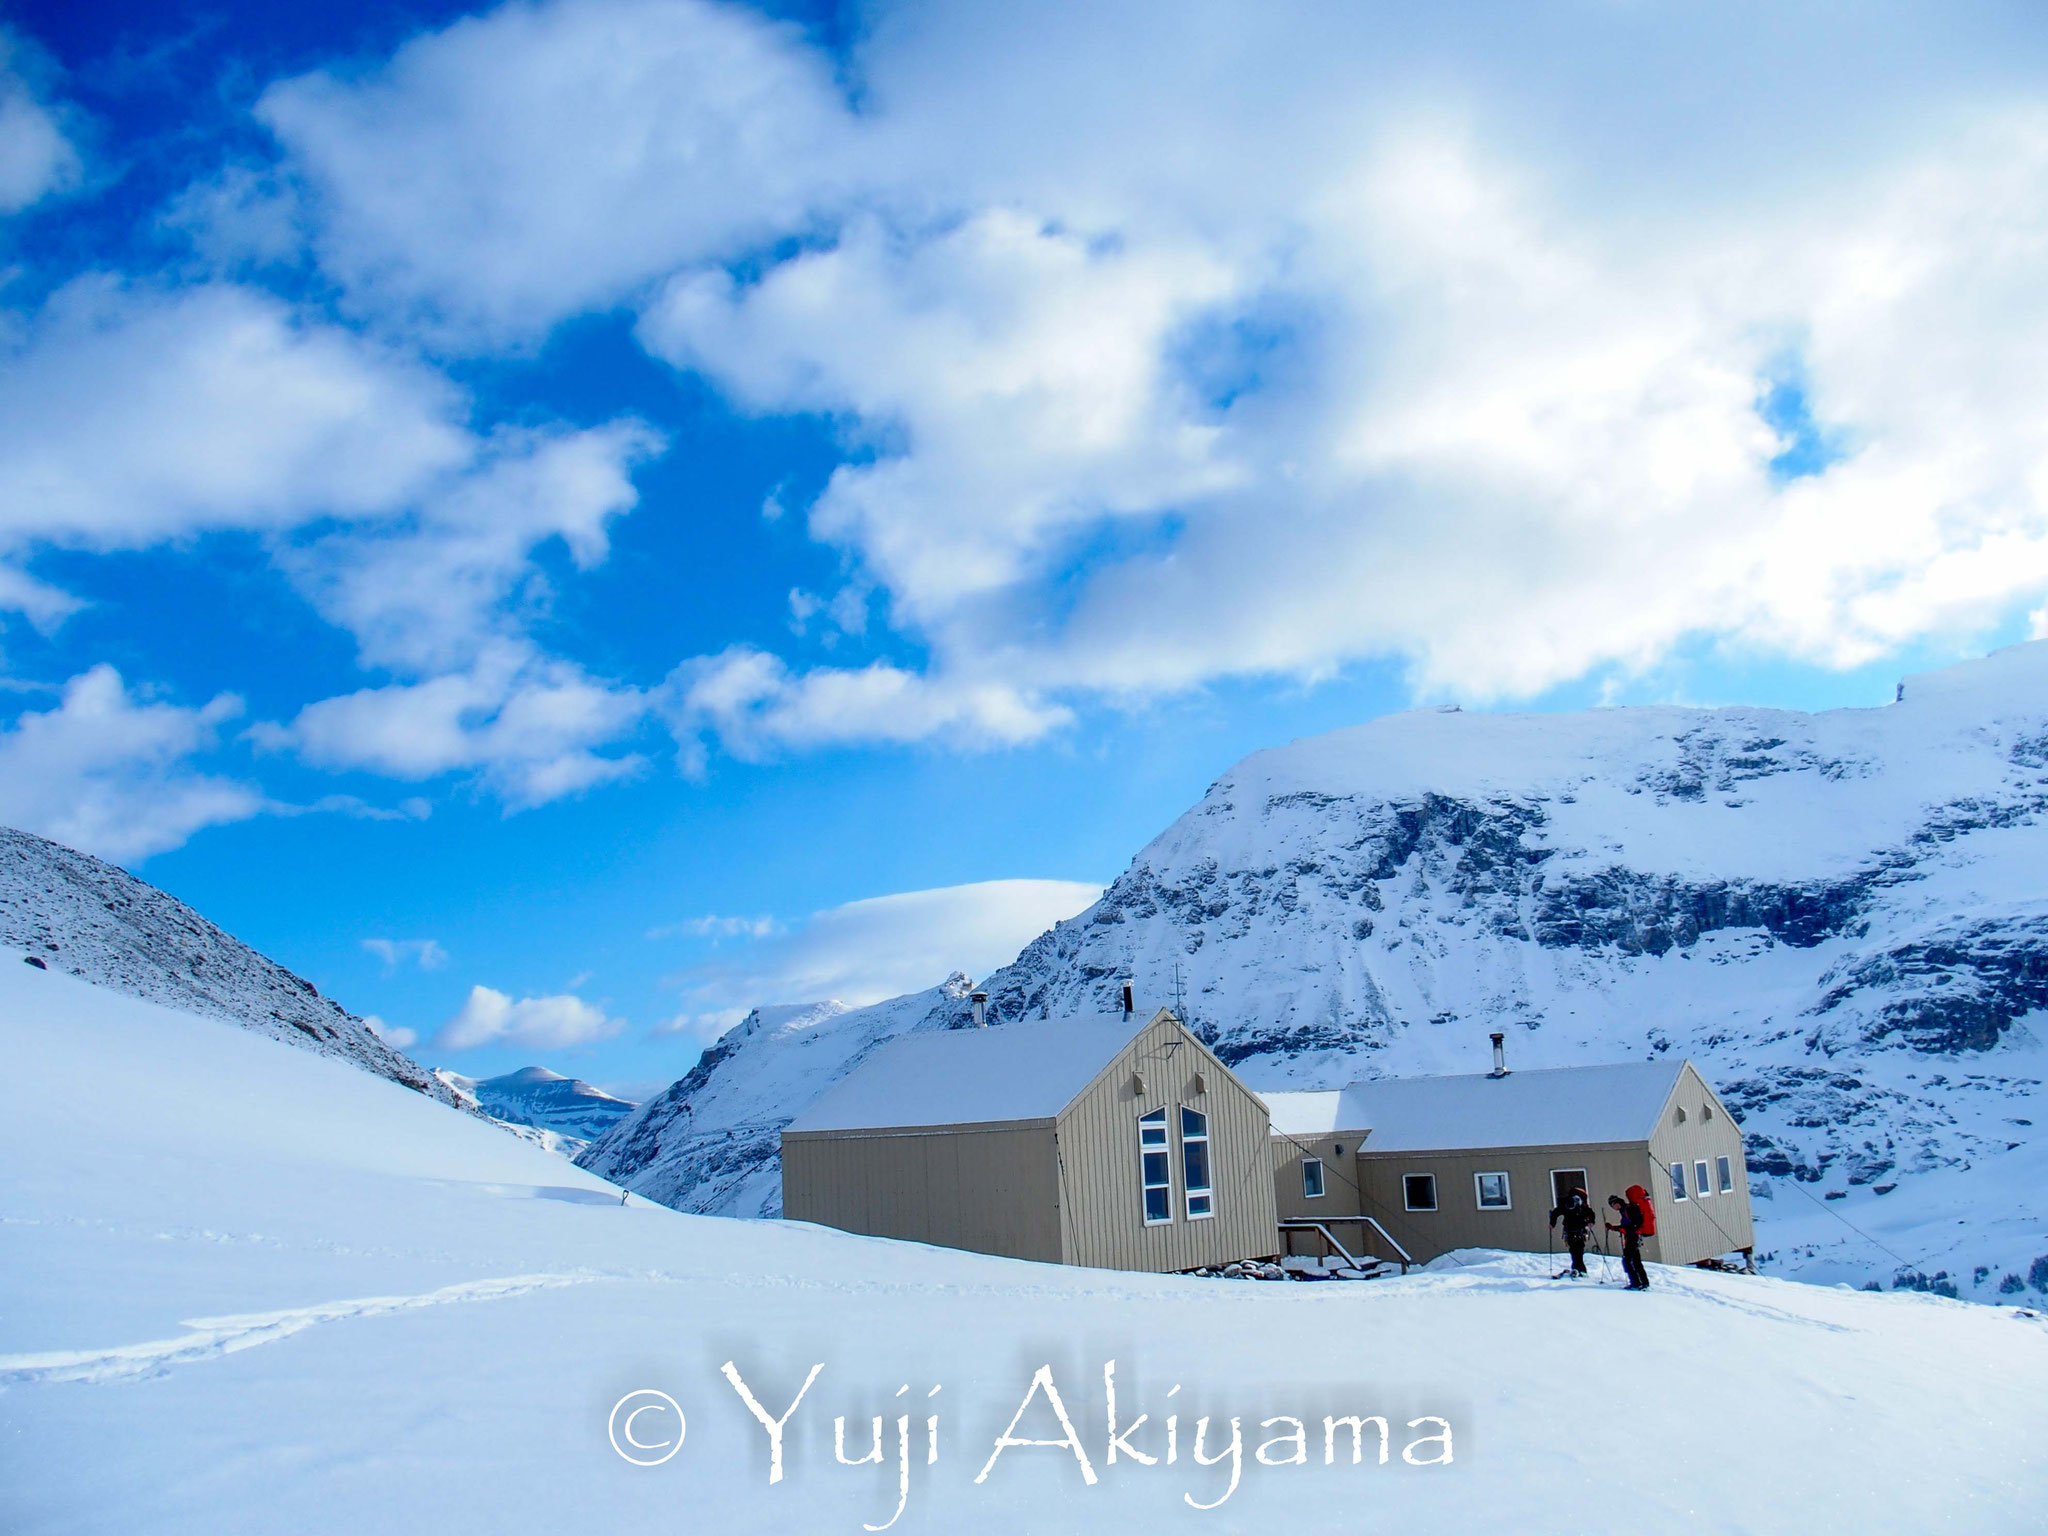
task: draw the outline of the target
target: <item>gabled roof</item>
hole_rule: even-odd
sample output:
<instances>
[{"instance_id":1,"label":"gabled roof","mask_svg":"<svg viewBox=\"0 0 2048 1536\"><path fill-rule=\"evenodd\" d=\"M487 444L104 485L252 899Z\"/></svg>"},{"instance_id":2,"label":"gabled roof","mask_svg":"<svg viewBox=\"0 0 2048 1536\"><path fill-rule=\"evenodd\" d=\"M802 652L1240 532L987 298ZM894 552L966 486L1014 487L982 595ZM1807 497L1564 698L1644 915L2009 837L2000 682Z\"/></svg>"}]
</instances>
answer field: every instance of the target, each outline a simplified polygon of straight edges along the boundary
<instances>
[{"instance_id":1,"label":"gabled roof","mask_svg":"<svg viewBox=\"0 0 2048 1536\"><path fill-rule=\"evenodd\" d=\"M789 1132L939 1127L1055 1119L1105 1066L1153 1020L1129 1021L1122 1014L1052 1021L1014 1023L986 1028L911 1032L885 1042L790 1123Z\"/></svg>"},{"instance_id":2,"label":"gabled roof","mask_svg":"<svg viewBox=\"0 0 2048 1536\"><path fill-rule=\"evenodd\" d=\"M1668 1061L1517 1071L1496 1078L1489 1074L1396 1078L1356 1082L1334 1091L1265 1094L1276 1133L1297 1136L1328 1135L1340 1130L1366 1134L1361 1150L1366 1153L1500 1148L1641 1141L1648 1138L1686 1063Z\"/></svg>"}]
</instances>

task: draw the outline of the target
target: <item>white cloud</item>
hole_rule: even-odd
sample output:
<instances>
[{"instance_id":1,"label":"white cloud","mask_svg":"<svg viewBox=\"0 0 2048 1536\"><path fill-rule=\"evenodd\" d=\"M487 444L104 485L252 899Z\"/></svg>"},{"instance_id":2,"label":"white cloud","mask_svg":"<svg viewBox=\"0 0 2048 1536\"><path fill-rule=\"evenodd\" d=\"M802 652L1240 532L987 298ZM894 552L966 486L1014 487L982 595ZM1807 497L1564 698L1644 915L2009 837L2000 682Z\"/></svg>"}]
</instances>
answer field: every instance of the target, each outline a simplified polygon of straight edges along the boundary
<instances>
[{"instance_id":1,"label":"white cloud","mask_svg":"<svg viewBox=\"0 0 2048 1536\"><path fill-rule=\"evenodd\" d=\"M247 819L269 808L263 795L251 786L193 770L189 759L215 746L220 725L241 713L241 700L224 693L198 709L137 699L111 666L99 665L69 680L55 708L22 713L0 736L0 820L115 861L133 862L177 846L205 826Z\"/></svg>"},{"instance_id":2,"label":"white cloud","mask_svg":"<svg viewBox=\"0 0 2048 1536\"><path fill-rule=\"evenodd\" d=\"M1138 698L1231 675L1316 678L1363 657L1404 658L1420 689L1482 698L1529 694L1592 669L1646 667L1692 636L1846 666L1930 635L1966 635L2036 606L2048 581L2048 487L2039 256L2048 236L2048 109L2003 13L1902 5L1859 35L1784 6L1546 16L1366 5L1325 13L1222 5L880 8L845 66L861 108L845 110L821 53L739 9L558 0L456 23L354 82L321 75L273 89L263 110L316 201L324 259L365 307L423 308L471 334L531 337L575 309L640 303L644 344L757 413L827 413L854 449L808 515L881 619L932 657L928 667L798 669L746 648L691 662L676 678L676 718L746 754L859 740L1018 741L1055 726L1074 697ZM1772 469L1788 440L1758 412L1759 396L1790 367L1841 456L1796 479ZM791 616L808 626L824 599L802 593Z\"/></svg>"},{"instance_id":3,"label":"white cloud","mask_svg":"<svg viewBox=\"0 0 2048 1536\"><path fill-rule=\"evenodd\" d=\"M708 915L650 929L647 937L657 938L681 935L696 938L767 938L783 931L783 925L771 916L744 917Z\"/></svg>"},{"instance_id":4,"label":"white cloud","mask_svg":"<svg viewBox=\"0 0 2048 1536\"><path fill-rule=\"evenodd\" d=\"M396 939L373 937L362 940L362 947L382 960L388 969L408 963L416 964L421 970L436 970L445 966L450 958L442 945L434 939Z\"/></svg>"},{"instance_id":5,"label":"white cloud","mask_svg":"<svg viewBox=\"0 0 2048 1536\"><path fill-rule=\"evenodd\" d=\"M671 677L665 708L679 734L710 729L738 756L755 759L781 749L878 742L911 742L942 733L957 745L975 747L1015 744L1037 738L1071 718L1065 707L1048 704L1001 682L975 683L935 678L880 662L858 669L817 668L797 675L770 653L743 646L683 664Z\"/></svg>"},{"instance_id":6,"label":"white cloud","mask_svg":"<svg viewBox=\"0 0 2048 1536\"><path fill-rule=\"evenodd\" d=\"M81 158L59 120L59 112L20 70L19 46L5 30L0 28L0 214L15 214L52 194L75 186L82 172Z\"/></svg>"},{"instance_id":7,"label":"white cloud","mask_svg":"<svg viewBox=\"0 0 2048 1536\"><path fill-rule=\"evenodd\" d=\"M356 636L365 662L428 672L472 663L491 637L515 635L547 595L530 560L537 545L559 538L578 570L596 567L608 554L608 523L636 505L630 470L663 447L660 436L636 421L621 421L585 431L504 431L483 446L464 474L421 495L415 513L400 522L360 526L322 537L283 555L286 566L323 615Z\"/></svg>"},{"instance_id":8,"label":"white cloud","mask_svg":"<svg viewBox=\"0 0 2048 1536\"><path fill-rule=\"evenodd\" d=\"M419 1037L416 1031L409 1028L390 1026L378 1015L364 1015L363 1022L374 1034L395 1049L403 1051L417 1043Z\"/></svg>"},{"instance_id":9,"label":"white cloud","mask_svg":"<svg viewBox=\"0 0 2048 1536\"><path fill-rule=\"evenodd\" d=\"M102 549L144 547L203 531L240 528L266 532L278 562L322 614L355 636L364 663L397 671L400 681L308 706L293 730L259 727L259 741L304 748L310 762L422 778L464 768L521 807L638 771L638 757L601 753L645 714L642 695L589 681L574 664L546 656L523 635L550 597L533 561L539 546L557 539L580 570L606 558L609 523L636 503L630 471L663 444L640 422L471 432L466 398L436 371L336 325L304 321L279 301L244 286L215 283L166 292L95 276L60 290L0 361L0 553L52 543ZM0 602L50 628L79 604L12 566L0 566Z\"/></svg>"},{"instance_id":10,"label":"white cloud","mask_svg":"<svg viewBox=\"0 0 2048 1536\"><path fill-rule=\"evenodd\" d=\"M404 780L424 780L452 772L473 771L513 809L527 808L644 771L645 759L636 754L608 756L598 750L630 731L648 707L641 692L595 681L571 664L542 656L527 644L507 641L490 644L467 671L357 691L307 705L288 726L266 726L256 733L261 745L293 749L314 765L335 769L365 769Z\"/></svg>"},{"instance_id":11,"label":"white cloud","mask_svg":"<svg viewBox=\"0 0 2048 1536\"><path fill-rule=\"evenodd\" d=\"M247 288L217 284L163 292L99 276L79 279L55 295L0 361L0 536L17 544L30 538L95 548L136 548L207 529L284 529L321 516L352 518L392 516L475 454L460 396L441 375L336 327L301 323L280 301Z\"/></svg>"},{"instance_id":12,"label":"white cloud","mask_svg":"<svg viewBox=\"0 0 2048 1536\"><path fill-rule=\"evenodd\" d=\"M701 1046L708 1046L746 1019L751 1010L742 1006L695 1013L684 1011L656 1024L653 1031L656 1036L682 1036L694 1039Z\"/></svg>"},{"instance_id":13,"label":"white cloud","mask_svg":"<svg viewBox=\"0 0 2048 1536\"><path fill-rule=\"evenodd\" d=\"M716 1024L711 1036L734 1021L730 1014L764 1004L836 1000L855 1006L933 986L957 969L981 977L1013 959L1023 946L1054 923L1079 913L1100 896L1102 886L1068 881L1019 879L982 882L859 900L816 913L801 925L749 945L742 952L696 965L678 978L685 990L686 1010L665 1027L701 1034Z\"/></svg>"},{"instance_id":14,"label":"white cloud","mask_svg":"<svg viewBox=\"0 0 2048 1536\"><path fill-rule=\"evenodd\" d=\"M459 1013L437 1034L434 1043L440 1050L465 1050L488 1044L518 1045L537 1049L570 1049L608 1038L624 1028L624 1021L608 1017L603 1009L567 994L514 1000L507 994L476 984Z\"/></svg>"},{"instance_id":15,"label":"white cloud","mask_svg":"<svg viewBox=\"0 0 2048 1536\"><path fill-rule=\"evenodd\" d=\"M382 68L354 78L322 72L272 86L257 113L287 149L288 163L312 190L321 259L363 294L457 333L532 338L561 316L609 307L687 260L726 257L805 225L839 179L856 122L842 104L829 66L791 25L770 22L741 7L686 0L556 2L507 6L406 43Z\"/></svg>"}]
</instances>

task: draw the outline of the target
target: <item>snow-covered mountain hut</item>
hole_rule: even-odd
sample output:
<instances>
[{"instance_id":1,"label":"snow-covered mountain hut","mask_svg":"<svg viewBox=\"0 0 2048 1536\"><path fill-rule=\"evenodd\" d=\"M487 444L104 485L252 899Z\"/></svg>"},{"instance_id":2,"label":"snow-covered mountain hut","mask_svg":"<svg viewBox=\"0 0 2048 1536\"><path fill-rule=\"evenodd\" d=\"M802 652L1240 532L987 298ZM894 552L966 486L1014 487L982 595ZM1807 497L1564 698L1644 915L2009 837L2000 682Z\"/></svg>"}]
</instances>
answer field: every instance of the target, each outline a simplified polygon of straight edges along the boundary
<instances>
[{"instance_id":1,"label":"snow-covered mountain hut","mask_svg":"<svg viewBox=\"0 0 2048 1536\"><path fill-rule=\"evenodd\" d=\"M1547 1218L1570 1188L1581 1187L1604 1219L1607 1197L1639 1184L1652 1194L1657 1233L1643 1242L1645 1259L1683 1265L1754 1248L1754 1232L1742 1133L1719 1099L1689 1061L1657 1062L1361 1081L1333 1091L1269 1093L1277 1208L1293 1250L1315 1253L1333 1241L1350 1251L1422 1262L1463 1246L1539 1252L1562 1247Z\"/></svg>"},{"instance_id":2,"label":"snow-covered mountain hut","mask_svg":"<svg viewBox=\"0 0 2048 1536\"><path fill-rule=\"evenodd\" d=\"M1132 1014L913 1033L888 1040L795 1119L782 1133L783 1215L855 1232L1049 1262L1167 1273L1274 1255L1279 1251L1267 1108L1170 1011L1162 1009L1141 1024Z\"/></svg>"}]
</instances>

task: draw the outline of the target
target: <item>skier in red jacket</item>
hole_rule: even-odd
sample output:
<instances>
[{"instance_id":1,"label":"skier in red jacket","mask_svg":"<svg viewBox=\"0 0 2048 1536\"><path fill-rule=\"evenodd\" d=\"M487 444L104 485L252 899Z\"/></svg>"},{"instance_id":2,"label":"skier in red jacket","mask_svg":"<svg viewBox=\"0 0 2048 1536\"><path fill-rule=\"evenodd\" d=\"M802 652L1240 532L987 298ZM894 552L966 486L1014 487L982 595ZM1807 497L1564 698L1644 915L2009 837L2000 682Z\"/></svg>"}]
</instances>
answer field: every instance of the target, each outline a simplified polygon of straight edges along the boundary
<instances>
[{"instance_id":1,"label":"skier in red jacket","mask_svg":"<svg viewBox=\"0 0 2048 1536\"><path fill-rule=\"evenodd\" d=\"M1640 1243L1644 1224L1644 1214L1638 1205L1619 1196L1610 1196L1607 1203L1619 1213L1619 1224L1612 1221L1605 1223L1606 1231L1620 1233L1623 1240L1622 1263L1629 1280L1628 1290L1648 1290L1649 1281L1641 1255Z\"/></svg>"}]
</instances>

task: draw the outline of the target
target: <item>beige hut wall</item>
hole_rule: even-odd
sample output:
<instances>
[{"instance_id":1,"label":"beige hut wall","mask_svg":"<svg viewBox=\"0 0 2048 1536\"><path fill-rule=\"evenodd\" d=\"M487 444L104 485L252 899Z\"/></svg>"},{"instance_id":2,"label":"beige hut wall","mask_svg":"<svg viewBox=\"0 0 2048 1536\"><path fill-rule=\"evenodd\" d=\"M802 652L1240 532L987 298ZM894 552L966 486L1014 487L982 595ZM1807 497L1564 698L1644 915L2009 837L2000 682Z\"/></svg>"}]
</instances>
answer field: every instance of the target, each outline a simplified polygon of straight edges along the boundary
<instances>
[{"instance_id":1,"label":"beige hut wall","mask_svg":"<svg viewBox=\"0 0 2048 1536\"><path fill-rule=\"evenodd\" d=\"M783 1133L782 1150L784 1216L850 1231L1018 1258L1057 1262L1061 1259L1058 1173L1052 1120L1019 1124L873 1132Z\"/></svg>"},{"instance_id":2,"label":"beige hut wall","mask_svg":"<svg viewBox=\"0 0 2048 1536\"><path fill-rule=\"evenodd\" d=\"M1062 1246L1067 1263L1169 1273L1279 1252L1270 1145L1270 1117L1265 1105L1169 1013L1161 1011L1058 1117ZM1138 1118L1161 1107L1168 1112L1172 1220L1152 1227L1144 1223ZM1190 1220L1187 1214L1178 1110L1184 1105L1207 1116L1214 1216Z\"/></svg>"},{"instance_id":3,"label":"beige hut wall","mask_svg":"<svg viewBox=\"0 0 2048 1536\"><path fill-rule=\"evenodd\" d=\"M1606 1214L1605 1198L1639 1182L1649 1187L1646 1142L1507 1149L1373 1153L1369 1136L1355 1164L1363 1211L1377 1219L1418 1263L1458 1248L1487 1247L1529 1252L1563 1251L1562 1236L1552 1236L1547 1218L1553 1203L1551 1172L1584 1169L1591 1202ZM1408 1174L1433 1174L1437 1180L1437 1211L1411 1213L1404 1208L1403 1179ZM1483 1209L1478 1206L1476 1175L1503 1171L1509 1175L1510 1209ZM1377 1258L1397 1258L1369 1233L1367 1247ZM1591 1245L1597 1251L1602 1230L1596 1226ZM1658 1257L1646 1244L1646 1258Z\"/></svg>"},{"instance_id":4,"label":"beige hut wall","mask_svg":"<svg viewBox=\"0 0 2048 1536\"><path fill-rule=\"evenodd\" d=\"M1690 1263L1752 1247L1755 1233L1741 1131L1704 1079L1688 1063L1681 1073L1649 1139L1638 1181L1651 1191L1657 1214L1658 1237L1644 1246L1647 1257L1664 1263ZM1734 1188L1727 1194L1712 1193L1700 1198L1693 1188L1695 1165L1704 1160L1712 1176L1719 1156L1731 1158ZM1670 1164L1682 1161L1686 1167L1688 1200L1674 1200Z\"/></svg>"}]
</instances>

